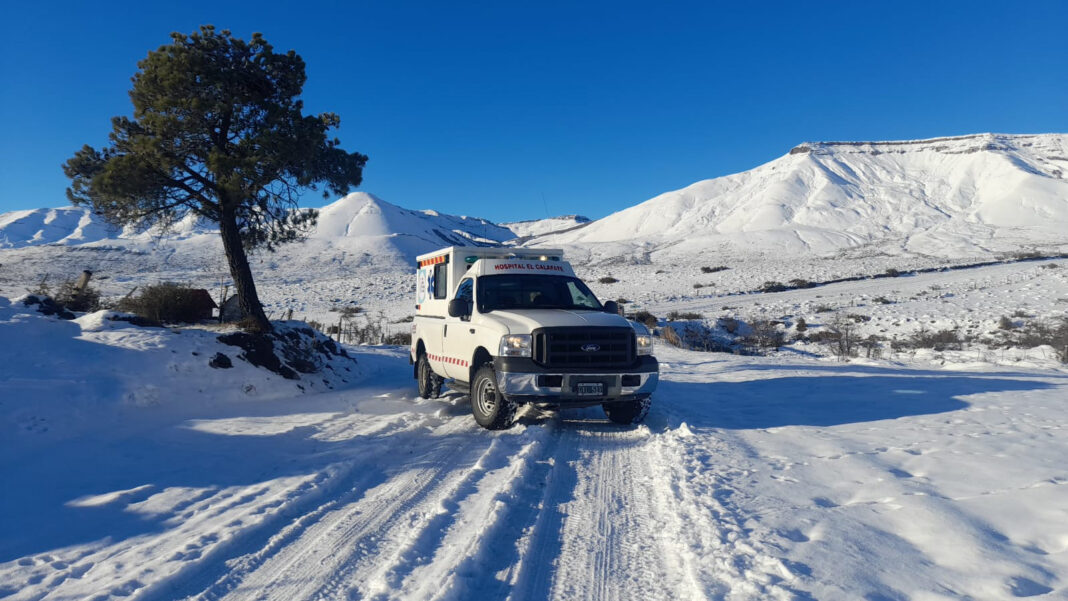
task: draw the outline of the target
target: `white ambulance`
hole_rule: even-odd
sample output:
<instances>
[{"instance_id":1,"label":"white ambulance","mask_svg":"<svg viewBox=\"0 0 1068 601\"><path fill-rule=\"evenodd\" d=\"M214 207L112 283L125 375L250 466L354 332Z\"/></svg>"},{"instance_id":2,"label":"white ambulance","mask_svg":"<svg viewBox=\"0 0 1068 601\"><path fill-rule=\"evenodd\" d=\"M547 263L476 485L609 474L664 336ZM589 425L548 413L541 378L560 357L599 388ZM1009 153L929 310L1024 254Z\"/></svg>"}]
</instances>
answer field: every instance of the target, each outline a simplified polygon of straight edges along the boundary
<instances>
[{"instance_id":1,"label":"white ambulance","mask_svg":"<svg viewBox=\"0 0 1068 601\"><path fill-rule=\"evenodd\" d=\"M470 394L474 419L488 430L510 428L519 405L530 403L551 408L601 405L610 420L625 424L639 423L645 416L660 375L651 336L644 326L622 318L614 301L600 302L563 259L562 250L470 247L451 247L417 257L416 314L413 321L410 357L421 398L438 397L446 380L450 389Z\"/></svg>"}]
</instances>

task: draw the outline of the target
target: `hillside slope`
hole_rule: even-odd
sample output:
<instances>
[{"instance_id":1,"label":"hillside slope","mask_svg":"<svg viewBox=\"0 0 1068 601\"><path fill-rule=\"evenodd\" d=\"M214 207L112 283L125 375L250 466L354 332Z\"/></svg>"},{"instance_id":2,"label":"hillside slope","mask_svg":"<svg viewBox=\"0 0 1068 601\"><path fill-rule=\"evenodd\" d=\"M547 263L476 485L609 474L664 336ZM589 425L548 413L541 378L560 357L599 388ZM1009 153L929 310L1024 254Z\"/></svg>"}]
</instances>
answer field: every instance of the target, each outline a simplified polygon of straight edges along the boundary
<instances>
[{"instance_id":1,"label":"hillside slope","mask_svg":"<svg viewBox=\"0 0 1068 601\"><path fill-rule=\"evenodd\" d=\"M1029 244L1064 244L1068 227L1068 134L1024 135L978 135L899 142L830 142L801 144L782 157L746 172L703 181L659 196L599 220L577 230L539 239L538 244L600 247L600 255L639 250L646 253L671 249L669 255L691 254L723 249L802 253L830 253L876 245L880 251L956 257L1014 248Z\"/></svg>"}]
</instances>

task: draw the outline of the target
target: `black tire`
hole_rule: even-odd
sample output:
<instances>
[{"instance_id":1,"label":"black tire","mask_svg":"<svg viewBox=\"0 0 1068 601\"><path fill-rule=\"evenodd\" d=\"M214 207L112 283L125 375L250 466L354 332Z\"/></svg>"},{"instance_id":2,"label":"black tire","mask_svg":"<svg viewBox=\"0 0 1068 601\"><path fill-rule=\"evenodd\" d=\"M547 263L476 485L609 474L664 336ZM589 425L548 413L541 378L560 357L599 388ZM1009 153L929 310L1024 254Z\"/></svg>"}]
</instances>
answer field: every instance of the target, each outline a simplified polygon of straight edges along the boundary
<instances>
[{"instance_id":1,"label":"black tire","mask_svg":"<svg viewBox=\"0 0 1068 601\"><path fill-rule=\"evenodd\" d=\"M602 407L609 420L615 423L627 425L631 425L641 423L646 416L651 405L651 398L648 397L638 400L615 402L602 404Z\"/></svg>"},{"instance_id":2,"label":"black tire","mask_svg":"<svg viewBox=\"0 0 1068 601\"><path fill-rule=\"evenodd\" d=\"M517 406L514 401L509 399L499 392L495 372L492 365L486 364L478 369L470 387L470 394L473 416L479 425L490 430L500 430L510 428L513 424Z\"/></svg>"},{"instance_id":3,"label":"black tire","mask_svg":"<svg viewBox=\"0 0 1068 601\"><path fill-rule=\"evenodd\" d=\"M444 378L434 373L429 363L428 356L424 353L419 355L417 362L417 377L419 393L420 398L431 399L440 397L443 382Z\"/></svg>"}]
</instances>

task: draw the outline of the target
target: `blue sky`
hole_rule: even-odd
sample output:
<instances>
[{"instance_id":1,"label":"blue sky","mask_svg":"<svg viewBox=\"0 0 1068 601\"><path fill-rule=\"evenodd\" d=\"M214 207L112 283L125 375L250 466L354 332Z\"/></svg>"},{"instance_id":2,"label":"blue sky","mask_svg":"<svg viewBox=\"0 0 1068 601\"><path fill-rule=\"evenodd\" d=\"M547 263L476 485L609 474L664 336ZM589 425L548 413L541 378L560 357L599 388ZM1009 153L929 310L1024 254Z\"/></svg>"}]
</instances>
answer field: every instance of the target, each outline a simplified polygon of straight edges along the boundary
<instances>
[{"instance_id":1,"label":"blue sky","mask_svg":"<svg viewBox=\"0 0 1068 601\"><path fill-rule=\"evenodd\" d=\"M111 117L131 111L127 91L138 60L168 40L170 31L190 32L208 22L246 39L258 30L279 50L295 49L309 65L304 97L308 111L340 114L342 147L370 155L362 188L398 205L506 221L570 213L600 217L694 181L746 170L782 155L801 141L907 139L983 132L1032 133L1068 131L1068 2L791 2L787 3L399 2L214 2L7 3L0 52L0 132L0 211L66 205L61 164L83 144L105 145ZM322 197L311 195L307 205L321 206Z\"/></svg>"}]
</instances>

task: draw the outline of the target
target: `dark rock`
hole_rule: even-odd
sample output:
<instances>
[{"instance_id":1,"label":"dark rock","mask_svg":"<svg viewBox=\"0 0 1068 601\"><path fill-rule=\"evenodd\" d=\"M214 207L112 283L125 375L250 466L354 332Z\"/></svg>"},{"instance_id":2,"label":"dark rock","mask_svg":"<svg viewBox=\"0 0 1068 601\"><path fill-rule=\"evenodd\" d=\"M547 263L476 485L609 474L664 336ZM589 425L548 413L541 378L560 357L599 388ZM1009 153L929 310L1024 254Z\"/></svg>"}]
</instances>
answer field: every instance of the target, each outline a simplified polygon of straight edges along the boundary
<instances>
[{"instance_id":1,"label":"dark rock","mask_svg":"<svg viewBox=\"0 0 1068 601\"><path fill-rule=\"evenodd\" d=\"M119 321L126 322L139 327L157 327L162 328L164 324L141 316L129 314L130 315L113 315L108 318L112 321Z\"/></svg>"},{"instance_id":2,"label":"dark rock","mask_svg":"<svg viewBox=\"0 0 1068 601\"><path fill-rule=\"evenodd\" d=\"M216 353L209 362L210 367L218 369L228 369L233 367L232 360L226 355L222 353Z\"/></svg>"},{"instance_id":3,"label":"dark rock","mask_svg":"<svg viewBox=\"0 0 1068 601\"><path fill-rule=\"evenodd\" d=\"M32 295L23 300L23 305L28 307L36 305L39 313L46 316L56 316L65 320L73 320L76 316L50 297Z\"/></svg>"}]
</instances>

